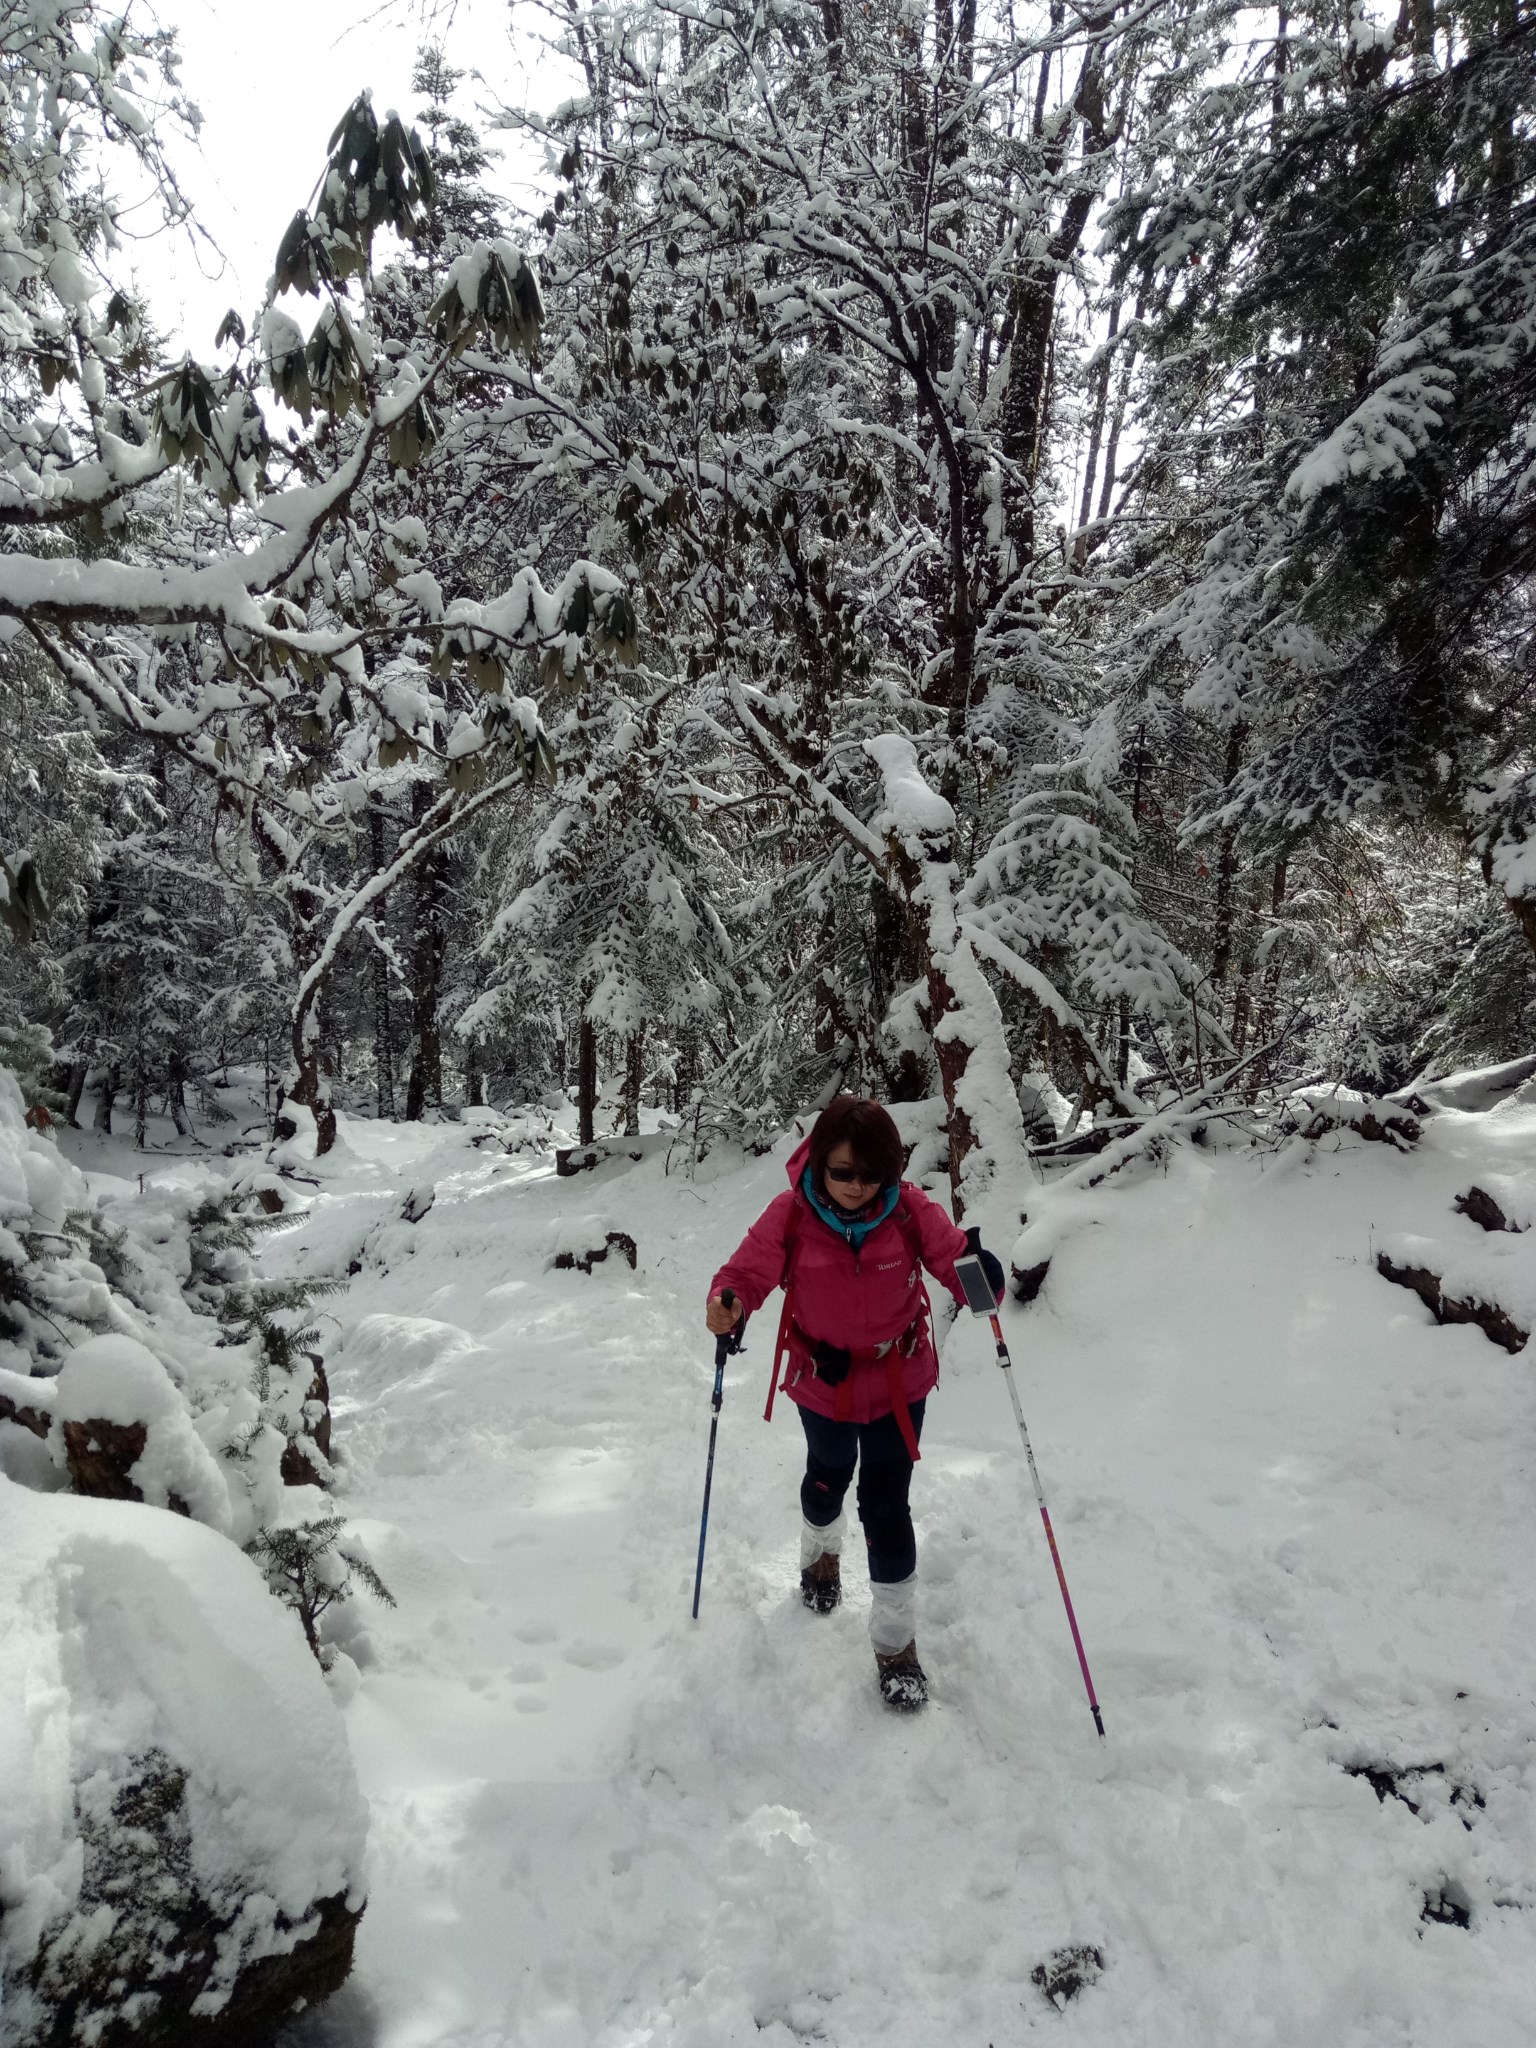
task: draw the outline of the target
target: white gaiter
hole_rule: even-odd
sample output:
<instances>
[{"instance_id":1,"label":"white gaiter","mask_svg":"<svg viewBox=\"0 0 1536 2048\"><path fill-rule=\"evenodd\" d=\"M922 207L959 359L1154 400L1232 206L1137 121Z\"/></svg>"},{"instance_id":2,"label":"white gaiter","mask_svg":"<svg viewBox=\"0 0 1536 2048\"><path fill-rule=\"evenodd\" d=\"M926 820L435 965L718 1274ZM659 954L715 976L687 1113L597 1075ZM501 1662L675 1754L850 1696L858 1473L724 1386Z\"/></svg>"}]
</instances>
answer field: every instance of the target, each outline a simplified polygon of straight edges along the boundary
<instances>
[{"instance_id":1,"label":"white gaiter","mask_svg":"<svg viewBox=\"0 0 1536 2048\"><path fill-rule=\"evenodd\" d=\"M917 1576L915 1571L904 1580L897 1582L871 1582L873 1602L870 1623L870 1637L875 1650L883 1654L890 1654L901 1650L915 1640L915 1600Z\"/></svg>"},{"instance_id":2,"label":"white gaiter","mask_svg":"<svg viewBox=\"0 0 1536 2048\"><path fill-rule=\"evenodd\" d=\"M801 1545L801 1570L805 1569L825 1553L840 1555L843 1545L846 1523L845 1513L840 1512L834 1522L824 1527L813 1525L802 1516Z\"/></svg>"}]
</instances>

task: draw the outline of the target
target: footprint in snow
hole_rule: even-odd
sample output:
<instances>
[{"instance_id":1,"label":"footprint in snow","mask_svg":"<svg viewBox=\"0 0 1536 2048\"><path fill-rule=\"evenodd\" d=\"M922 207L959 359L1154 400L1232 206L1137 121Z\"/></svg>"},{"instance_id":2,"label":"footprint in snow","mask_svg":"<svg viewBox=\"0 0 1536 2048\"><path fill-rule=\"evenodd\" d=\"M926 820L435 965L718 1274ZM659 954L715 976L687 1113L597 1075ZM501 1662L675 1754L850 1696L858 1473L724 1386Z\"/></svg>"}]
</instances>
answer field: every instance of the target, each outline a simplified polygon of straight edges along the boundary
<instances>
[{"instance_id":1,"label":"footprint in snow","mask_svg":"<svg viewBox=\"0 0 1536 2048\"><path fill-rule=\"evenodd\" d=\"M611 1669L624 1661L626 1653L616 1646L578 1641L569 1646L564 1653L566 1662L591 1671L603 1671Z\"/></svg>"},{"instance_id":2,"label":"footprint in snow","mask_svg":"<svg viewBox=\"0 0 1536 2048\"><path fill-rule=\"evenodd\" d=\"M546 1622L536 1622L514 1631L515 1639L522 1643L532 1646L552 1643L556 1639L557 1631L553 1625Z\"/></svg>"},{"instance_id":3,"label":"footprint in snow","mask_svg":"<svg viewBox=\"0 0 1536 2048\"><path fill-rule=\"evenodd\" d=\"M505 1673L506 1680L512 1684L525 1685L542 1683L546 1676L544 1667L537 1662L527 1661L508 1666Z\"/></svg>"}]
</instances>

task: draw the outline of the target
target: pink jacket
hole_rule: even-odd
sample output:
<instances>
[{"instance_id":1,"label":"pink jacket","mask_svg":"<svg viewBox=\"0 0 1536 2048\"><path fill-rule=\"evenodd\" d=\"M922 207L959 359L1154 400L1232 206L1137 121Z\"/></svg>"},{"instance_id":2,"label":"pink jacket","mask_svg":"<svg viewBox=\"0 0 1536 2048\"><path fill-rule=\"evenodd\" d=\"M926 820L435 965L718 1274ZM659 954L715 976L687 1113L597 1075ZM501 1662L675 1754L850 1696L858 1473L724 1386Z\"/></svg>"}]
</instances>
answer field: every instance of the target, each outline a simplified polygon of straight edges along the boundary
<instances>
[{"instance_id":1,"label":"pink jacket","mask_svg":"<svg viewBox=\"0 0 1536 2048\"><path fill-rule=\"evenodd\" d=\"M790 1353L783 1390L797 1403L829 1417L863 1424L892 1411L890 1364L871 1355L875 1347L900 1339L920 1313L922 1299L906 1236L893 1215L866 1237L858 1254L819 1217L799 1189L810 1146L807 1139L788 1161L789 1189L775 1198L712 1280L710 1295L732 1288L750 1313L756 1311L784 1277L786 1224L793 1210L800 1213L793 1253L792 1316L805 1335L849 1350L856 1355L847 1379L835 1388L818 1379L802 1351ZM965 1235L918 1186L902 1183L901 1201L917 1226L923 1266L964 1305L953 1265L966 1248ZM925 1325L911 1355L900 1356L901 1381L907 1404L926 1396L938 1381L938 1361L931 1334Z\"/></svg>"}]
</instances>

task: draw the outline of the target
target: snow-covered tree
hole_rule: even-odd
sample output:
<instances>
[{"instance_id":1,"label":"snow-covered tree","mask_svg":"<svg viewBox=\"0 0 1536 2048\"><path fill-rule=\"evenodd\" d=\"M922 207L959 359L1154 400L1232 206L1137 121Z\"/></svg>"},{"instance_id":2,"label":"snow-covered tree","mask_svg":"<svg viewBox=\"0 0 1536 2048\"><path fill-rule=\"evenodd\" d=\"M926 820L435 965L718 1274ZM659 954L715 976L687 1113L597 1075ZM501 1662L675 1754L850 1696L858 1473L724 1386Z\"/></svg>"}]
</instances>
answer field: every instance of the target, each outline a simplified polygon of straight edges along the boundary
<instances>
[{"instance_id":1,"label":"snow-covered tree","mask_svg":"<svg viewBox=\"0 0 1536 2048\"><path fill-rule=\"evenodd\" d=\"M1437 0L1379 22L1358 7L1282 8L1271 20L1223 3L1188 7L1147 85L1148 111L1132 140L1132 175L1107 224L1123 280L1139 279L1152 366L1145 389L1134 511L1120 558L1149 603L1126 620L1124 667L1134 689L1153 681L1213 727L1226 760L1189 824L1232 861L1282 862L1316 827L1371 811L1466 832L1528 938L1536 941L1532 855L1530 438L1536 427L1530 334L1536 291L1532 141L1536 30L1523 12Z\"/></svg>"}]
</instances>

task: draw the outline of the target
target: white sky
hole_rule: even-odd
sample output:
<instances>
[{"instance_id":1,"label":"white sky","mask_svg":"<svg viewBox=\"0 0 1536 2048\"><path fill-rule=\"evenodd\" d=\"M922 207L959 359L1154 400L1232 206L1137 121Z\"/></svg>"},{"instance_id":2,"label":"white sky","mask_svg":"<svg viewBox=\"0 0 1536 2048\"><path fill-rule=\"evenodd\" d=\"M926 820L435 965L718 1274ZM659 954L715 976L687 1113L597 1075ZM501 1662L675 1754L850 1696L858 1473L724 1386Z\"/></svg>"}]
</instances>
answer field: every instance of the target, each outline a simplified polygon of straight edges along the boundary
<instances>
[{"instance_id":1,"label":"white sky","mask_svg":"<svg viewBox=\"0 0 1536 2048\"><path fill-rule=\"evenodd\" d=\"M416 49L430 35L431 0L155 0L154 17L179 33L183 89L205 117L199 147L177 151L178 173L202 223L223 254L190 246L185 234L143 247L132 258L159 327L179 334L195 355L210 358L216 326L231 305L249 322L262 295L281 235L295 211L307 203L324 163L328 136L359 90L370 87L380 116L393 106L409 119L415 104L408 83ZM548 109L576 88L525 34L513 43L509 0L437 0L437 28L451 64L473 74L460 90L460 110L472 114L477 103L529 104ZM491 137L505 155L492 184L525 193L538 167L515 136Z\"/></svg>"}]
</instances>

